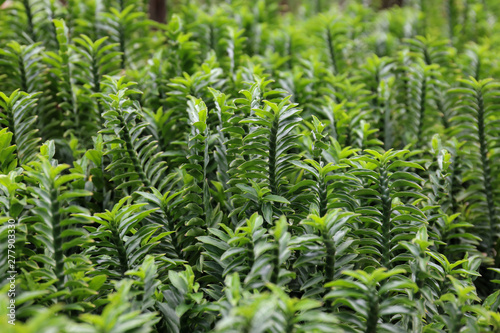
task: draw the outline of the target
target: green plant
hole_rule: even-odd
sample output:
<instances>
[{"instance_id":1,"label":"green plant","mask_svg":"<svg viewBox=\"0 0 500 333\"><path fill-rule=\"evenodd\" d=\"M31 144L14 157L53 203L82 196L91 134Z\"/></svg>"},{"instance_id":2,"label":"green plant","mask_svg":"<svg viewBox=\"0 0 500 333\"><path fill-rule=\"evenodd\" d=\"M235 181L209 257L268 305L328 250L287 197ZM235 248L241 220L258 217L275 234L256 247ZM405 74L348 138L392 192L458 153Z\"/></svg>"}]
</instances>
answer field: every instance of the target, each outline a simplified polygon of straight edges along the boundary
<instances>
[{"instance_id":1,"label":"green plant","mask_svg":"<svg viewBox=\"0 0 500 333\"><path fill-rule=\"evenodd\" d=\"M225 332L293 333L350 332L499 332L500 326L500 216L499 45L500 7L495 0L315 1L290 0L226 1L176 0L0 0L0 332L177 332L182 333Z\"/></svg>"}]
</instances>

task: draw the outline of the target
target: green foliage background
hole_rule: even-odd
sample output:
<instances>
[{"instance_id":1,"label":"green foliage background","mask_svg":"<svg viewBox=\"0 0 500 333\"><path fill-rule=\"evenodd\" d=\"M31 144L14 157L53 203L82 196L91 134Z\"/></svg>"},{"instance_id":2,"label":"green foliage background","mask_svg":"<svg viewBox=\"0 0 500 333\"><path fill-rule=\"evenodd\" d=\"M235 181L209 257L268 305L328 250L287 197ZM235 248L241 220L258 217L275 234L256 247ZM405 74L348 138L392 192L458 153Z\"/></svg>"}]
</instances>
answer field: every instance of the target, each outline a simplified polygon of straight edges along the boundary
<instances>
[{"instance_id":1,"label":"green foliage background","mask_svg":"<svg viewBox=\"0 0 500 333\"><path fill-rule=\"evenodd\" d=\"M500 332L500 163L499 4L493 0L404 1L404 5L379 12L376 1L168 1L167 25L148 20L148 1L115 0L22 0L1 2L0 28L0 332L395 332ZM9 263L16 267L16 324L8 324ZM16 222L15 246L9 244L9 221Z\"/></svg>"}]
</instances>

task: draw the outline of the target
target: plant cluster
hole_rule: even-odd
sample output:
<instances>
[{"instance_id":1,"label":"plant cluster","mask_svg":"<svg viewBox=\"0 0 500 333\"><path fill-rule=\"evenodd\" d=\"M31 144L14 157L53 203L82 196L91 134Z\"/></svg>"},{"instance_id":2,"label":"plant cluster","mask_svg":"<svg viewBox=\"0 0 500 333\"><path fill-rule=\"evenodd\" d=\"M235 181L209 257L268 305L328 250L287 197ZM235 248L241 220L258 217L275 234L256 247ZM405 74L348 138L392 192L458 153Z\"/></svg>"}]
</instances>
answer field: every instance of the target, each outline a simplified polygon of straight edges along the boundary
<instances>
[{"instance_id":1,"label":"plant cluster","mask_svg":"<svg viewBox=\"0 0 500 333\"><path fill-rule=\"evenodd\" d=\"M119 0L16 0L0 3L0 331L30 333L53 332L105 333L160 332L451 332L500 332L500 127L499 4L494 0L403 1L403 6L380 11L369 1L294 1L169 1L166 25L148 20L148 1ZM9 323L11 298L15 300L16 323ZM9 293L11 271L15 271L15 297Z\"/></svg>"}]
</instances>

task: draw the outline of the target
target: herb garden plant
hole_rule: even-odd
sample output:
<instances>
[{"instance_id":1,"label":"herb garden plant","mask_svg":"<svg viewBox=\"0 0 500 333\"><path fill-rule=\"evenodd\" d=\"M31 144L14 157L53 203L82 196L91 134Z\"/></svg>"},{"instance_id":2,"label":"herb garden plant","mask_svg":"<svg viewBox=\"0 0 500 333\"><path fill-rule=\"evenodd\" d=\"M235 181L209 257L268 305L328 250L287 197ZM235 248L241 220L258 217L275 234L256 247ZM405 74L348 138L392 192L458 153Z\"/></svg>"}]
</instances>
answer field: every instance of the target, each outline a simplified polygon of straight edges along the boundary
<instances>
[{"instance_id":1,"label":"herb garden plant","mask_svg":"<svg viewBox=\"0 0 500 333\"><path fill-rule=\"evenodd\" d=\"M166 24L148 19L149 1L119 0L0 0L0 331L26 333L58 332L101 333L164 332L366 332L500 332L500 33L500 6L496 0L431 0L379 1L242 1L166 1Z\"/></svg>"}]
</instances>

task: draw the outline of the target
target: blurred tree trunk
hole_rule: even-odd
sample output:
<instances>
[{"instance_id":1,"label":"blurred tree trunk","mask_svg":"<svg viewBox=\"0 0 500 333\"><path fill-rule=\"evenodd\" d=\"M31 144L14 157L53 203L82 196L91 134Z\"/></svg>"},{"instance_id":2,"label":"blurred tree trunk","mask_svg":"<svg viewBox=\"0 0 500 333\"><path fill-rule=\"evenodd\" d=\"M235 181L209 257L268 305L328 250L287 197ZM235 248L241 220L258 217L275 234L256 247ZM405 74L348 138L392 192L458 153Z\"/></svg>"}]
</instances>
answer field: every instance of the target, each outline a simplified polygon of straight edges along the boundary
<instances>
[{"instance_id":1,"label":"blurred tree trunk","mask_svg":"<svg viewBox=\"0 0 500 333\"><path fill-rule=\"evenodd\" d=\"M402 7L403 3L403 0L382 0L381 9L386 9L396 5Z\"/></svg>"},{"instance_id":2,"label":"blurred tree trunk","mask_svg":"<svg viewBox=\"0 0 500 333\"><path fill-rule=\"evenodd\" d=\"M167 9L166 0L150 0L149 3L149 15L150 19L161 23L166 23Z\"/></svg>"}]
</instances>

